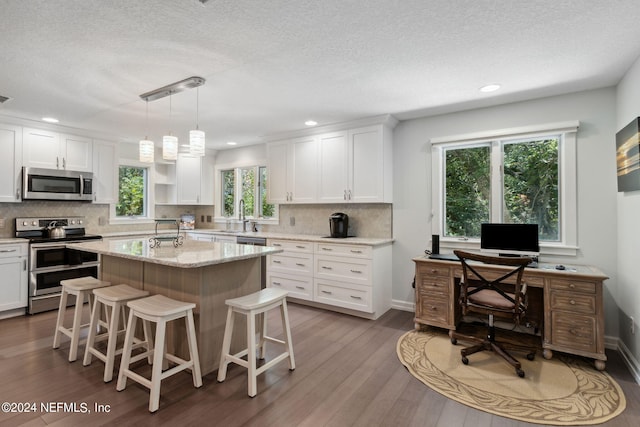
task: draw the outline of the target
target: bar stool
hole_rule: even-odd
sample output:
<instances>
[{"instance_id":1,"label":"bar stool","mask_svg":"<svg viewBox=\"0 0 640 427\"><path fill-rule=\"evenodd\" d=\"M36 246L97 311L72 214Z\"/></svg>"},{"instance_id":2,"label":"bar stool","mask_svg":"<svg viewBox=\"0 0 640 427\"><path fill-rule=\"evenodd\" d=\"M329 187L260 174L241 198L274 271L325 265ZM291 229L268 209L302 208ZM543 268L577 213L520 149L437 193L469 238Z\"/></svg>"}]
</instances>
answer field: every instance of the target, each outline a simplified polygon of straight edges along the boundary
<instances>
[{"instance_id":1,"label":"bar stool","mask_svg":"<svg viewBox=\"0 0 640 427\"><path fill-rule=\"evenodd\" d=\"M233 362L248 369L248 395L253 398L257 393L257 376L284 359L289 359L289 370L295 370L295 363L288 314L286 301L287 291L273 288L267 288L245 296L227 300L228 310L222 350L217 378L218 382L223 382L226 377L228 364ZM260 352L260 359L264 359L267 341L284 344L287 350L259 368L256 367L256 341L255 332L256 316L262 313L262 329L259 334L258 345ZM233 331L234 321L234 313L247 315L247 348L233 355L229 353ZM276 307L280 307L283 331L285 336L285 341L267 336L267 317L264 313ZM240 359L247 354L247 360Z\"/></svg>"},{"instance_id":2,"label":"bar stool","mask_svg":"<svg viewBox=\"0 0 640 427\"><path fill-rule=\"evenodd\" d=\"M191 368L194 387L198 388L202 386L202 379L198 353L193 315L194 303L187 303L171 299L161 295L156 295L127 302L130 311L116 390L121 391L126 388L127 377L141 384L150 389L149 411L154 412L159 408L160 388L162 380L183 370ZM167 322L185 317L187 338L189 349L190 360L184 360L172 354L166 353L165 336ZM133 357L131 355L136 324L138 318L142 319L144 323L156 322L155 344L152 349L149 345L146 351ZM134 372L129 368L130 364L150 356L153 355L151 381ZM178 364L162 373L162 366L165 359Z\"/></svg>"},{"instance_id":3,"label":"bar stool","mask_svg":"<svg viewBox=\"0 0 640 427\"><path fill-rule=\"evenodd\" d=\"M59 348L61 336L63 334L71 338L69 357L69 362L74 362L77 358L77 352L80 339L80 330L89 326L89 324L81 324L82 310L85 297L89 296L89 308L92 309L92 291L98 288L110 286L111 282L102 281L90 276L71 279L61 280L62 289L54 336L53 349ZM71 329L64 326L64 318L67 305L67 300L69 295L74 295L76 298L73 322Z\"/></svg>"},{"instance_id":4,"label":"bar stool","mask_svg":"<svg viewBox=\"0 0 640 427\"><path fill-rule=\"evenodd\" d=\"M89 328L89 334L87 340L83 362L84 367L92 363L92 354L105 363L105 369L103 378L104 382L112 381L115 356L122 353L122 349L116 349L116 344L119 336L126 331L125 307L127 302L148 296L150 292L133 288L125 284L120 284L112 286L93 290L94 301ZM107 317L108 321L107 332L97 335L97 329L100 319L99 315L101 306L106 307L110 307L110 316ZM146 343L147 338L151 336L150 330L145 330L145 342L134 338L134 348ZM107 339L107 348L106 353L101 352L94 343L103 341ZM122 329L119 329L119 322L121 314L123 319Z\"/></svg>"}]
</instances>

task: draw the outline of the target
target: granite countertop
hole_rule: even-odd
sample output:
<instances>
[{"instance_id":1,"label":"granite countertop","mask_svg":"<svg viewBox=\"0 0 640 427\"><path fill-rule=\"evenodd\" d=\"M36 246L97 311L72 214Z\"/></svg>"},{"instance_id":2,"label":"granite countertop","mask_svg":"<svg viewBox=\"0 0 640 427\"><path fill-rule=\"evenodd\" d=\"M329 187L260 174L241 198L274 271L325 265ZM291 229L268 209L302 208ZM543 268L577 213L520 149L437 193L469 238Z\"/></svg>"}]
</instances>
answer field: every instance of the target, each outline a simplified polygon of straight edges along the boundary
<instances>
[{"instance_id":1,"label":"granite countertop","mask_svg":"<svg viewBox=\"0 0 640 427\"><path fill-rule=\"evenodd\" d=\"M355 244L374 246L380 246L392 243L395 240L391 238L372 238L360 237L338 238L332 238L320 235L298 234L289 234L273 232L240 232L211 229L196 229L192 230L184 230L184 231L201 234L213 234L265 238L270 239L293 240L306 241L322 243Z\"/></svg>"},{"instance_id":2,"label":"granite countertop","mask_svg":"<svg viewBox=\"0 0 640 427\"><path fill-rule=\"evenodd\" d=\"M11 244L22 243L27 244L30 242L26 239L22 238L0 238L0 244Z\"/></svg>"},{"instance_id":3,"label":"granite countertop","mask_svg":"<svg viewBox=\"0 0 640 427\"><path fill-rule=\"evenodd\" d=\"M254 258L280 252L283 250L271 247L245 245L240 245L233 243L216 243L185 240L183 244L175 248L171 241L163 242L159 247L150 248L148 236L140 238L107 238L100 241L89 241L67 244L67 247L80 250L129 259L182 268L194 268Z\"/></svg>"}]
</instances>

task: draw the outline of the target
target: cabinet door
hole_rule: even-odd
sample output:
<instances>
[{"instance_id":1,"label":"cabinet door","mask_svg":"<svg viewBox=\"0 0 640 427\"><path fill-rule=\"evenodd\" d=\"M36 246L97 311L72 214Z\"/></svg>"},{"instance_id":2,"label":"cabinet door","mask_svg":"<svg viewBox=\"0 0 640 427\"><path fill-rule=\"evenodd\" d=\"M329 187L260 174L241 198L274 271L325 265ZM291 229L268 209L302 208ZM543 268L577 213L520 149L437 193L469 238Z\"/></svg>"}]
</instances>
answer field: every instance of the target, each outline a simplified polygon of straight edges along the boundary
<instances>
[{"instance_id":1,"label":"cabinet door","mask_svg":"<svg viewBox=\"0 0 640 427\"><path fill-rule=\"evenodd\" d=\"M21 202L20 190L22 155L22 129L16 126L0 124L0 145L3 154L0 158L0 202Z\"/></svg>"},{"instance_id":2,"label":"cabinet door","mask_svg":"<svg viewBox=\"0 0 640 427\"><path fill-rule=\"evenodd\" d=\"M290 163L291 167L291 171L287 174L291 179L289 187L291 191L290 200L294 202L303 203L312 203L316 201L317 193L316 179L317 169L317 137L311 136L294 140L290 143L292 147L290 151L292 158Z\"/></svg>"},{"instance_id":3,"label":"cabinet door","mask_svg":"<svg viewBox=\"0 0 640 427\"><path fill-rule=\"evenodd\" d=\"M68 170L88 172L92 172L92 166L93 160L92 155L93 147L93 143L91 139L79 136L69 135L61 135L60 156L62 159L62 165L58 168Z\"/></svg>"},{"instance_id":4,"label":"cabinet door","mask_svg":"<svg viewBox=\"0 0 640 427\"><path fill-rule=\"evenodd\" d=\"M383 138L381 127L376 126L349 131L349 184L347 197L349 201L358 202L384 202L384 189L383 182L384 174L390 172L384 170L384 163Z\"/></svg>"},{"instance_id":5,"label":"cabinet door","mask_svg":"<svg viewBox=\"0 0 640 427\"><path fill-rule=\"evenodd\" d=\"M319 140L319 168L317 176L318 182L318 202L347 202L348 158L347 132L338 132L328 134L320 135Z\"/></svg>"},{"instance_id":6,"label":"cabinet door","mask_svg":"<svg viewBox=\"0 0 640 427\"><path fill-rule=\"evenodd\" d=\"M50 131L27 128L23 128L23 165L29 167L55 169L62 169L62 159L59 152L60 142L59 134Z\"/></svg>"},{"instance_id":7,"label":"cabinet door","mask_svg":"<svg viewBox=\"0 0 640 427\"><path fill-rule=\"evenodd\" d=\"M178 204L200 204L201 184L201 158L188 155L179 155L176 163L177 183L177 190Z\"/></svg>"},{"instance_id":8,"label":"cabinet door","mask_svg":"<svg viewBox=\"0 0 640 427\"><path fill-rule=\"evenodd\" d=\"M94 179L93 183L94 199L94 203L114 203L117 201L118 179L118 147L116 143L101 141L94 141L93 146L93 167Z\"/></svg>"},{"instance_id":9,"label":"cabinet door","mask_svg":"<svg viewBox=\"0 0 640 427\"><path fill-rule=\"evenodd\" d=\"M27 294L28 290L27 280L26 257L13 257L9 258L0 258L0 276L2 279L0 282L0 311L22 308L27 306Z\"/></svg>"},{"instance_id":10,"label":"cabinet door","mask_svg":"<svg viewBox=\"0 0 640 427\"><path fill-rule=\"evenodd\" d=\"M289 144L287 140L282 142L271 143L267 146L268 154L268 160L267 171L268 175L267 186L267 198L270 203L290 203L288 183L288 176L287 172L289 168L288 164L290 156L289 153Z\"/></svg>"}]
</instances>

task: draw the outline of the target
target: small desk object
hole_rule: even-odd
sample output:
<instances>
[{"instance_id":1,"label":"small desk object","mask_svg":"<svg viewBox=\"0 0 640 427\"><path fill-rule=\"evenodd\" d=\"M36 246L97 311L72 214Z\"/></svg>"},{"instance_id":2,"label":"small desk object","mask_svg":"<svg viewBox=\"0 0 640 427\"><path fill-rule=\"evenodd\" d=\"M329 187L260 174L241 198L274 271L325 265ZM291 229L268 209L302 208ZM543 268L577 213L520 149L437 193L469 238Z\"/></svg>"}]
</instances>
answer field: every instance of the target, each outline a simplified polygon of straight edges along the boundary
<instances>
[{"instance_id":1,"label":"small desk object","mask_svg":"<svg viewBox=\"0 0 640 427\"><path fill-rule=\"evenodd\" d=\"M606 360L604 339L603 281L609 278L593 266L567 266L565 270L559 270L550 264L539 264L537 268L526 268L522 280L530 288L538 288L542 290L542 303L541 326L543 355L545 359L551 359L554 350L566 353L593 358L597 370L604 370ZM462 318L459 302L459 281L462 276L462 268L459 261L432 259L423 256L412 259L416 265L415 294L415 326L426 325L456 330ZM477 264L478 272L486 273L486 278L498 278L508 267Z\"/></svg>"}]
</instances>

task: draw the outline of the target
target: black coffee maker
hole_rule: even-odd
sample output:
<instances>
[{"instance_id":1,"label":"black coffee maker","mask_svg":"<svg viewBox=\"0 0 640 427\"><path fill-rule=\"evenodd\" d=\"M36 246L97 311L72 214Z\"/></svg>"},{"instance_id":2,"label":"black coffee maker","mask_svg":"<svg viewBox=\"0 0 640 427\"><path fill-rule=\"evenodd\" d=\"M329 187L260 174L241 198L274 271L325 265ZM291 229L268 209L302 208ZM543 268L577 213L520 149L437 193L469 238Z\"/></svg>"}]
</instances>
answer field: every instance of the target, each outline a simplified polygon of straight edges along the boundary
<instances>
[{"instance_id":1,"label":"black coffee maker","mask_svg":"<svg viewBox=\"0 0 640 427\"><path fill-rule=\"evenodd\" d=\"M330 233L332 238L344 238L348 237L348 215L343 213L333 213L329 219L330 229Z\"/></svg>"}]
</instances>

